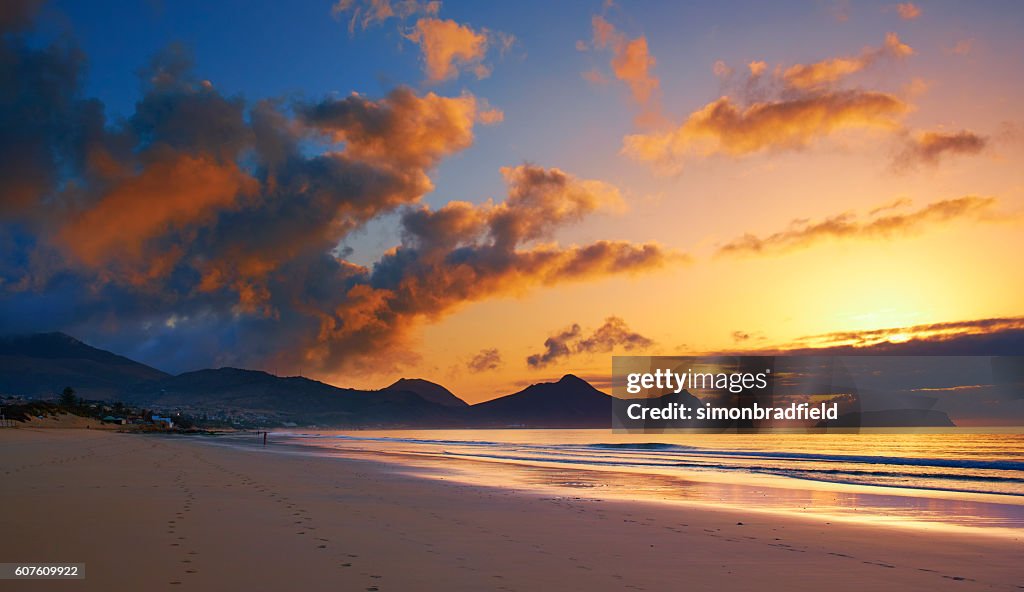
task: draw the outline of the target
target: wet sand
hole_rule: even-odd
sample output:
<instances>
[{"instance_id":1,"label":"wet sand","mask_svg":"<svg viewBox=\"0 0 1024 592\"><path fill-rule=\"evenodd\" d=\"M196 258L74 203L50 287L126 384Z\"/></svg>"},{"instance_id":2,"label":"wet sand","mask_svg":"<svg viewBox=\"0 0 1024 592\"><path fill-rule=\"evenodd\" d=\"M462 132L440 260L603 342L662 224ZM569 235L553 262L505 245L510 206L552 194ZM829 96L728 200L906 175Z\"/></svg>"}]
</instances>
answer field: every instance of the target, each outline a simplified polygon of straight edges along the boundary
<instances>
[{"instance_id":1,"label":"wet sand","mask_svg":"<svg viewBox=\"0 0 1024 592\"><path fill-rule=\"evenodd\" d=\"M0 428L0 505L0 562L86 562L85 581L0 582L0 589L51 590L528 590L559 589L582 590L1017 590L1024 585L1024 540L844 523L652 503L565 498L400 475L375 462L277 453L257 446L243 450L208 444L189 438L77 430Z\"/></svg>"}]
</instances>

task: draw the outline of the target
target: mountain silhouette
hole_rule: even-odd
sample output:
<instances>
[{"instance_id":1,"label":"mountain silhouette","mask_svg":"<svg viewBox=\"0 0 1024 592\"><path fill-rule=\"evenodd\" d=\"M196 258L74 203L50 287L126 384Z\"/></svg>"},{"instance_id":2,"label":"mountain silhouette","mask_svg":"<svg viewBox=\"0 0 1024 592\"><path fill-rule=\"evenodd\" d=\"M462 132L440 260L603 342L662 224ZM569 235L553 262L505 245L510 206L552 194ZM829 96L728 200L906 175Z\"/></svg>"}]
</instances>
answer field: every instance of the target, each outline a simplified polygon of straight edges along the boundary
<instances>
[{"instance_id":1,"label":"mountain silhouette","mask_svg":"<svg viewBox=\"0 0 1024 592\"><path fill-rule=\"evenodd\" d=\"M0 336L0 394L14 394L38 398L50 397L71 385L80 397L99 400L117 398L122 391L140 383L167 378L168 374L146 365L86 344L64 333L55 332L37 334Z\"/></svg>"},{"instance_id":2,"label":"mountain silhouette","mask_svg":"<svg viewBox=\"0 0 1024 592\"><path fill-rule=\"evenodd\" d=\"M448 407L457 408L465 407L469 405L442 385L423 379L416 378L412 379L402 378L381 391L396 392L405 391L415 393L425 400Z\"/></svg>"},{"instance_id":3,"label":"mountain silhouette","mask_svg":"<svg viewBox=\"0 0 1024 592\"><path fill-rule=\"evenodd\" d=\"M609 427L612 413L612 397L596 389L585 381L568 373L555 383L534 384L519 392L471 406L467 411L472 425L479 426L503 427L510 426L547 428L598 427Z\"/></svg>"},{"instance_id":4,"label":"mountain silhouette","mask_svg":"<svg viewBox=\"0 0 1024 592\"><path fill-rule=\"evenodd\" d=\"M307 423L338 426L373 425L449 425L456 420L446 407L429 401L410 391L369 391L341 388L304 377L279 377L265 372L227 367L195 371L143 384L124 394L123 401L133 404L206 413L225 412L261 415L299 424Z\"/></svg>"},{"instance_id":5,"label":"mountain silhouette","mask_svg":"<svg viewBox=\"0 0 1024 592\"><path fill-rule=\"evenodd\" d=\"M349 427L610 427L612 398L570 373L556 382L535 384L516 393L470 406L441 385L422 379L402 379L379 391L340 388L304 377L280 377L263 371L234 368L204 369L173 376L127 358L85 344L63 333L0 337L0 394L23 395L49 399L68 385L87 398L128 403L133 405L200 416L243 418L257 425L311 425L342 428Z\"/></svg>"}]
</instances>

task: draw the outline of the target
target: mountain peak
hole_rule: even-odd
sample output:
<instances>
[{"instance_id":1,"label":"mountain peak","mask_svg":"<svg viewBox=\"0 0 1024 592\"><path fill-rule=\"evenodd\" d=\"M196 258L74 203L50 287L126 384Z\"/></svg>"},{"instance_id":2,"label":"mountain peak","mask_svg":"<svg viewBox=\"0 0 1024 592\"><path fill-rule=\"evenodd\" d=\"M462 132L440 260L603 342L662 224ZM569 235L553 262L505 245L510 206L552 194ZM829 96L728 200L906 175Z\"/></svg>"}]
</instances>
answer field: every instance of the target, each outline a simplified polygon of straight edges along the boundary
<instances>
[{"instance_id":1,"label":"mountain peak","mask_svg":"<svg viewBox=\"0 0 1024 592\"><path fill-rule=\"evenodd\" d=\"M579 377L573 374L569 373L564 375L558 382L558 384L566 385L581 384L579 383L590 385L586 381Z\"/></svg>"},{"instance_id":2,"label":"mountain peak","mask_svg":"<svg viewBox=\"0 0 1024 592\"><path fill-rule=\"evenodd\" d=\"M467 403L459 398L442 385L420 378L402 378L381 390L396 392L403 391L413 393L428 401L448 407L466 407Z\"/></svg>"},{"instance_id":3,"label":"mountain peak","mask_svg":"<svg viewBox=\"0 0 1024 592\"><path fill-rule=\"evenodd\" d=\"M567 374L556 382L545 382L531 385L519 392L475 405L471 409L474 420L478 423L496 425L511 425L535 427L591 427L610 425L612 406L611 397L599 391L578 376Z\"/></svg>"}]
</instances>

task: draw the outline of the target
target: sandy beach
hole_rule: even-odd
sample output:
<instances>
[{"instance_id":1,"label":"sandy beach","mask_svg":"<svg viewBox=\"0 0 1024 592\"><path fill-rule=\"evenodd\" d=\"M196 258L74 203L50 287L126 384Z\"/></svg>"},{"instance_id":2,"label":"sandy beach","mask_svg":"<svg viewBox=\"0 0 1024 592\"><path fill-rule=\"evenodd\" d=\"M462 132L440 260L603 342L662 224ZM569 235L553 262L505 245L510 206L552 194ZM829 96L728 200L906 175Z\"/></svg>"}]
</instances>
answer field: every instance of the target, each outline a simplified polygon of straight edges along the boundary
<instances>
[{"instance_id":1,"label":"sandy beach","mask_svg":"<svg viewBox=\"0 0 1024 592\"><path fill-rule=\"evenodd\" d=\"M0 429L0 469L3 473L0 562L85 562L86 580L17 582L17 590L543 590L674 590L1010 590L1024 587L1021 540L873 526L649 503L562 498L399 475L377 462L295 455L254 446L251 450L212 445L193 438L111 433L91 429Z\"/></svg>"}]
</instances>

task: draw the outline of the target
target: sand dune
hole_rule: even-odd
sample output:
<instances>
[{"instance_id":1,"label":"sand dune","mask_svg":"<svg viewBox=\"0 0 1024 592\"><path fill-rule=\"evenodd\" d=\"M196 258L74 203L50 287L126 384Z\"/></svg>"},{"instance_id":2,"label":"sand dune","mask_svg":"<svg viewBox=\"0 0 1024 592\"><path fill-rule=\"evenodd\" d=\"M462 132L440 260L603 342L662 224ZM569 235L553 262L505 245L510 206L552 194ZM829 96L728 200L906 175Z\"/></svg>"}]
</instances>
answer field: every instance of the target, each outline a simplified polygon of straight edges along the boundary
<instances>
[{"instance_id":1,"label":"sand dune","mask_svg":"<svg viewBox=\"0 0 1024 592\"><path fill-rule=\"evenodd\" d=\"M1016 589L1024 580L1020 540L952 535L731 512L698 512L684 507L639 503L546 498L528 493L478 487L393 474L378 463L273 453L254 445L250 451L227 448L184 437L120 434L90 430L0 429L0 504L0 562L86 562L86 580L77 582L38 581L22 590L537 590L546 589L601 590L969 590Z\"/></svg>"}]
</instances>

